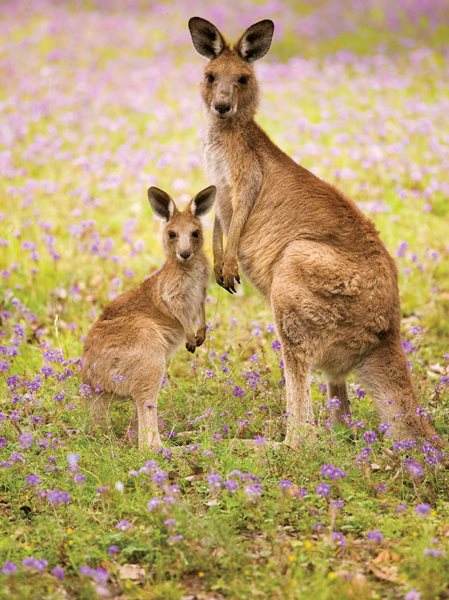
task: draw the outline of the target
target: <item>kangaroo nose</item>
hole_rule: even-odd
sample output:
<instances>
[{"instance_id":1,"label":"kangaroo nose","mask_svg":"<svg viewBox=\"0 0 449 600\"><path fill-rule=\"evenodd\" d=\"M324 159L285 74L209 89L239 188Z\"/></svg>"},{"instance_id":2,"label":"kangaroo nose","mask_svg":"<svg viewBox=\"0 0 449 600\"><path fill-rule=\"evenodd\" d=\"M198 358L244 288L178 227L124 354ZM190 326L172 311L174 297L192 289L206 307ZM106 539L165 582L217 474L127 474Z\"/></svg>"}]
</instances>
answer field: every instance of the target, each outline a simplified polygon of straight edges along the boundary
<instances>
[{"instance_id":1,"label":"kangaroo nose","mask_svg":"<svg viewBox=\"0 0 449 600\"><path fill-rule=\"evenodd\" d=\"M191 252L189 251L184 251L180 253L180 256L185 260L186 260L191 256Z\"/></svg>"},{"instance_id":2,"label":"kangaroo nose","mask_svg":"<svg viewBox=\"0 0 449 600\"><path fill-rule=\"evenodd\" d=\"M215 109L218 113L222 115L225 114L230 111L231 107L232 106L228 103L220 103L215 105Z\"/></svg>"}]
</instances>

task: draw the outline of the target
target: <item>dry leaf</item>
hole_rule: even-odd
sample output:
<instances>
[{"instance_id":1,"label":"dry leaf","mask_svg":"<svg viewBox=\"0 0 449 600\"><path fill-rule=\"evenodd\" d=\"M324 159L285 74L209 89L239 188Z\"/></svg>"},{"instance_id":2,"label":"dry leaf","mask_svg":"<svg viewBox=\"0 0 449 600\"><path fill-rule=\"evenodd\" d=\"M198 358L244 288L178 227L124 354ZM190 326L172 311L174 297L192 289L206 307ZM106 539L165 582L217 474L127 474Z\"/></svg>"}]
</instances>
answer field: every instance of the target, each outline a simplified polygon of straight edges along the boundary
<instances>
[{"instance_id":1,"label":"dry leaf","mask_svg":"<svg viewBox=\"0 0 449 600\"><path fill-rule=\"evenodd\" d=\"M393 566L384 566L381 568L378 567L372 562L369 566L371 571L377 578L382 580L387 581L394 583L399 583L398 571L397 567Z\"/></svg>"},{"instance_id":2,"label":"dry leaf","mask_svg":"<svg viewBox=\"0 0 449 600\"><path fill-rule=\"evenodd\" d=\"M219 504L219 500L218 499L214 499L205 503L206 505L210 507L213 506L217 506Z\"/></svg>"},{"instance_id":3,"label":"dry leaf","mask_svg":"<svg viewBox=\"0 0 449 600\"><path fill-rule=\"evenodd\" d=\"M145 572L144 568L140 567L139 565L129 564L124 564L119 567L119 579L125 579L135 581L143 582L145 579Z\"/></svg>"},{"instance_id":4,"label":"dry leaf","mask_svg":"<svg viewBox=\"0 0 449 600\"><path fill-rule=\"evenodd\" d=\"M382 550L372 562L375 563L380 563L397 562L400 558L398 554L389 550L385 549L386 550Z\"/></svg>"}]
</instances>

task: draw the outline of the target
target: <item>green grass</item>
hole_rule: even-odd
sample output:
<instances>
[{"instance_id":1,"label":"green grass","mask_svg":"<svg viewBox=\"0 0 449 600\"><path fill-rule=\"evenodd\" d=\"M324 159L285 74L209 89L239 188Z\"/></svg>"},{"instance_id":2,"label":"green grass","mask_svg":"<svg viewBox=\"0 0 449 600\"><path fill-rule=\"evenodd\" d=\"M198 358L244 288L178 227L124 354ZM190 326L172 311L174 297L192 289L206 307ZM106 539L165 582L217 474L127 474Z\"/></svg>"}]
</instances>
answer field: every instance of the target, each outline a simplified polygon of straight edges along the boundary
<instances>
[{"instance_id":1,"label":"green grass","mask_svg":"<svg viewBox=\"0 0 449 600\"><path fill-rule=\"evenodd\" d=\"M9 462L14 451L22 456L0 470L0 565L9 560L20 565L15 575L0 574L0 598L19 600L111 597L161 599L201 598L340 599L397 599L416 589L422 600L447 599L449 563L449 480L446 463L428 464L420 448L392 452L392 439L380 434L367 461L357 459L365 446L363 432L379 428L378 418L369 397L358 398L358 382L350 381L353 418L365 427L334 425L326 401L321 373L313 373L312 392L317 425L315 438L306 440L297 451L263 445L253 449L238 438L284 439L285 405L280 353L270 347L276 339L270 309L246 280L232 298L211 281L206 313L212 331L193 359L183 348L172 360L159 400L160 426L169 454L139 454L130 424L134 410L129 402L114 406L112 431L93 436L79 385L77 357L81 356L83 337L111 296L137 284L163 262L159 228L146 202L146 188L154 183L184 201L208 184L199 161L201 115L198 88L202 64L187 38L172 40L159 12L88 11L87 4L39 14L19 12L8 36L3 28L1 57L16 58L14 63L1 62L0 112L13 139L1 138L0 235L9 245L0 249L2 333L0 346L12 347L17 323L25 328L16 357L0 356L10 364L7 376L19 375L17 390L1 381L0 412L7 416L0 424L0 461ZM400 33L386 28L380 7L352 32L301 40L290 22L260 72L263 91L258 121L287 152L362 204L377 202L382 210L371 214L387 247L394 255L402 241L410 244L405 255L397 257L403 313L403 337L415 346L409 357L416 388L443 438L449 434L449 391L441 378L448 373L449 298L447 152L449 136L445 29L403 23ZM237 491L209 489L208 476L217 472L224 481L235 470L257 477L263 493L244 491L254 480L240 481ZM69 364L52 364L56 373L72 370L64 379L42 376L40 389L31 391L25 386L39 375L47 348L60 349ZM329 481L331 495L320 498L315 489L324 480L319 469L330 462L347 472L345 478ZM168 481L158 487L148 473L136 474L147 460L157 460ZM70 493L70 503L52 506L45 494L56 489ZM92 251L92 245L112 238L114 247L103 259ZM26 557L44 558L49 564L42 572L21 565ZM184 32L186 16L181 8L172 14L174 31ZM423 477L411 477L405 459L414 458L423 466ZM169 494L177 500L148 511L148 500ZM77 473L85 476L77 485L68 461L69 454L79 454ZM133 219L130 243L145 242L133 253L124 233L125 224ZM124 577L125 563L144 570L144 576ZM50 232L60 259L54 262L44 236ZM82 233L73 233L72 227L91 218L96 222ZM91 576L79 574L82 565L108 570ZM345 48L355 54L346 64L334 53ZM33 242L40 257L35 261L22 242ZM207 252L211 256L211 221L206 222ZM32 472L41 478L36 488L24 482ZM428 516L415 513L420 502L431 506ZM382 531L380 543L366 538L371 530ZM63 581L50 572L57 564L65 570ZM28 449L19 439L28 432L34 437ZM320 8L308 3L295 18ZM115 526L125 518L133 524L125 531ZM246 390L243 398L233 395L234 385ZM288 59L300 55L304 60L298 68ZM291 486L281 491L279 483L290 479ZM62 57L48 58L55 49ZM345 501L339 508L329 500ZM116 544L119 553L107 553Z\"/></svg>"}]
</instances>

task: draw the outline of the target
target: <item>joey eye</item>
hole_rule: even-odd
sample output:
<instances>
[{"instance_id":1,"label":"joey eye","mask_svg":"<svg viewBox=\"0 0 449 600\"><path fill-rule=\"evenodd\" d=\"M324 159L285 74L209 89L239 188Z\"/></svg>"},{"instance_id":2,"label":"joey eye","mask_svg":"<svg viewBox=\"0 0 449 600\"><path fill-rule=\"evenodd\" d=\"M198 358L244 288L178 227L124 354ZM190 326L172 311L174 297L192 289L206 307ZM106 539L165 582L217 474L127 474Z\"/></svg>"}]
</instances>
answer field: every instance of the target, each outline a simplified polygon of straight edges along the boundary
<instances>
[{"instance_id":1,"label":"joey eye","mask_svg":"<svg viewBox=\"0 0 449 600\"><path fill-rule=\"evenodd\" d=\"M247 84L249 80L249 76L244 75L239 78L238 83L243 85Z\"/></svg>"},{"instance_id":2,"label":"joey eye","mask_svg":"<svg viewBox=\"0 0 449 600\"><path fill-rule=\"evenodd\" d=\"M215 80L215 79L214 75L213 75L209 73L209 74L206 75L206 79L209 84L212 84Z\"/></svg>"},{"instance_id":3,"label":"joey eye","mask_svg":"<svg viewBox=\"0 0 449 600\"><path fill-rule=\"evenodd\" d=\"M169 239L173 239L177 237L177 236L176 232L172 231L169 231L168 234Z\"/></svg>"},{"instance_id":4,"label":"joey eye","mask_svg":"<svg viewBox=\"0 0 449 600\"><path fill-rule=\"evenodd\" d=\"M197 238L201 237L200 236L200 231L198 230L196 230L192 232L192 237Z\"/></svg>"}]
</instances>

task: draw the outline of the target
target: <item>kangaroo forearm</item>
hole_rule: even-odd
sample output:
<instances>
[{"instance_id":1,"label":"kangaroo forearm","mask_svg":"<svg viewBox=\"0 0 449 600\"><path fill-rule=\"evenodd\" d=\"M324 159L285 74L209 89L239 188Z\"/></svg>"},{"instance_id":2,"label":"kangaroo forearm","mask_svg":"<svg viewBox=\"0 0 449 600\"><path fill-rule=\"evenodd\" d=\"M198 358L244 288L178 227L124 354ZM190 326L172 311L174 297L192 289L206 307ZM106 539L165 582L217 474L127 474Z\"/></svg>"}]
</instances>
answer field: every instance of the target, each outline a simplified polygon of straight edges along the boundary
<instances>
[{"instance_id":1,"label":"kangaroo forearm","mask_svg":"<svg viewBox=\"0 0 449 600\"><path fill-rule=\"evenodd\" d=\"M213 248L214 262L219 263L223 260L223 232L219 218L215 215L213 234Z\"/></svg>"},{"instance_id":2,"label":"kangaroo forearm","mask_svg":"<svg viewBox=\"0 0 449 600\"><path fill-rule=\"evenodd\" d=\"M238 246L242 230L250 214L254 201L254 200L247 202L242 202L234 209L228 233L226 248L224 255L224 261L235 260L237 255Z\"/></svg>"},{"instance_id":3,"label":"kangaroo forearm","mask_svg":"<svg viewBox=\"0 0 449 600\"><path fill-rule=\"evenodd\" d=\"M205 302L206 292L205 290L204 299L204 300L201 307L201 317L200 326L201 328L205 328L206 326L206 315Z\"/></svg>"},{"instance_id":4,"label":"kangaroo forearm","mask_svg":"<svg viewBox=\"0 0 449 600\"><path fill-rule=\"evenodd\" d=\"M242 230L248 219L261 188L262 175L256 161L251 164L247 164L240 171L238 176L233 183L231 198L233 211L229 228L227 235L227 241L224 256L224 263L236 261L238 246Z\"/></svg>"}]
</instances>

